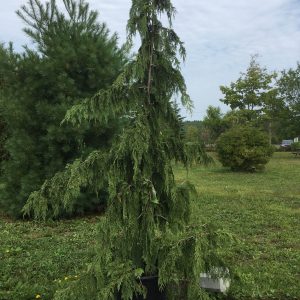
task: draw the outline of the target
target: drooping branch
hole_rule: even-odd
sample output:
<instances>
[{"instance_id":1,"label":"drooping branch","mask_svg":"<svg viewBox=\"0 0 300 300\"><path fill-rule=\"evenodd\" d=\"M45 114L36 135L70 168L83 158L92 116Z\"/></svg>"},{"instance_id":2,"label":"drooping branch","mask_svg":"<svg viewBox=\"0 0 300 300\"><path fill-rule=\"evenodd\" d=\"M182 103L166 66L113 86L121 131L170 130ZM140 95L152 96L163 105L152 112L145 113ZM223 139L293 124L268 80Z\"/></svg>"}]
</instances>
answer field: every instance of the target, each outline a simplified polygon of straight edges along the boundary
<instances>
[{"instance_id":1,"label":"drooping branch","mask_svg":"<svg viewBox=\"0 0 300 300\"><path fill-rule=\"evenodd\" d=\"M152 14L149 24L148 22L148 28L152 28L150 30L150 35L151 35L150 39L149 52L149 63L148 80L147 89L148 99L148 103L151 104L151 87L152 77L152 73L153 57L154 49L153 34L154 36L153 11ZM152 7L153 3L151 2L150 6Z\"/></svg>"}]
</instances>

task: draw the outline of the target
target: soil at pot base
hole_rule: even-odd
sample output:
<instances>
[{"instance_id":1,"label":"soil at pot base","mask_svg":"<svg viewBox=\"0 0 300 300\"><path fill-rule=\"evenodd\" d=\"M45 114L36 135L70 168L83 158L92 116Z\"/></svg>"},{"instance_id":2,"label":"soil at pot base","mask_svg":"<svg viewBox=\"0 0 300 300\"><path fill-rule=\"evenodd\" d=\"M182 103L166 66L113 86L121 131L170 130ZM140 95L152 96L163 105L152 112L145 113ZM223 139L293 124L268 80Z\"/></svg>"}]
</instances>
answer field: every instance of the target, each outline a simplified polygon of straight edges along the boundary
<instances>
[{"instance_id":1,"label":"soil at pot base","mask_svg":"<svg viewBox=\"0 0 300 300\"><path fill-rule=\"evenodd\" d=\"M152 277L147 277L141 278L141 280L142 284L146 287L147 291L147 295L146 300L167 300L165 291L159 291L158 281L158 277L154 276L150 276ZM133 297L133 300L145 300L142 295L141 295ZM121 295L117 295L117 300L122 300Z\"/></svg>"}]
</instances>

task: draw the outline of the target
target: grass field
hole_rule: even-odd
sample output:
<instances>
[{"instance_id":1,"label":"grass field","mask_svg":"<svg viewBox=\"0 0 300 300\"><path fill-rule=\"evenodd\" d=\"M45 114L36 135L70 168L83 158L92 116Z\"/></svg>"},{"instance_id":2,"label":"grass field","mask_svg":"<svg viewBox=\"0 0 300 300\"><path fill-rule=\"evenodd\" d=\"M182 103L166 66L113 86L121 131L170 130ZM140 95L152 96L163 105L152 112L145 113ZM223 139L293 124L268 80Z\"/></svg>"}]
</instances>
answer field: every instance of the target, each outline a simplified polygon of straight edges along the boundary
<instances>
[{"instance_id":1,"label":"grass field","mask_svg":"<svg viewBox=\"0 0 300 300\"><path fill-rule=\"evenodd\" d=\"M232 173L216 164L207 168L194 166L188 173L188 177L197 187L199 194L199 201L193 206L193 217L195 221L213 223L220 228L224 228L235 236L236 240L228 249L224 249L226 263L231 266L235 274L227 299L300 299L300 158L295 158L289 153L276 153L264 172L255 174L239 173ZM0 300L52 299L54 291L72 280L77 280L93 257L93 250L97 236L97 217L41 224L32 222L13 222L0 216ZM184 168L177 166L175 170L177 180L186 179L187 174Z\"/></svg>"}]
</instances>

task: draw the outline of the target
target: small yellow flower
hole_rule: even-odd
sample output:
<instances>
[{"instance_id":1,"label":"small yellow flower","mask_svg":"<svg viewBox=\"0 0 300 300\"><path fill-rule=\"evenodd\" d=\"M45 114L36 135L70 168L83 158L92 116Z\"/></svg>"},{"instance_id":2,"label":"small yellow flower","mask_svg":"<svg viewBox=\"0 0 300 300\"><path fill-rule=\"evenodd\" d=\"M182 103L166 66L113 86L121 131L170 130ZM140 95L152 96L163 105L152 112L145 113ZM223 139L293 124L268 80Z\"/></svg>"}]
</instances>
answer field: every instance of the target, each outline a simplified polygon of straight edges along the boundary
<instances>
[{"instance_id":1,"label":"small yellow flower","mask_svg":"<svg viewBox=\"0 0 300 300\"><path fill-rule=\"evenodd\" d=\"M59 278L58 282L61 283L61 280Z\"/></svg>"},{"instance_id":2,"label":"small yellow flower","mask_svg":"<svg viewBox=\"0 0 300 300\"><path fill-rule=\"evenodd\" d=\"M7 249L5 252L8 253L11 251Z\"/></svg>"},{"instance_id":3,"label":"small yellow flower","mask_svg":"<svg viewBox=\"0 0 300 300\"><path fill-rule=\"evenodd\" d=\"M66 280L70 279L66 276L64 279L65 280Z\"/></svg>"},{"instance_id":4,"label":"small yellow flower","mask_svg":"<svg viewBox=\"0 0 300 300\"><path fill-rule=\"evenodd\" d=\"M78 276L76 275L73 277L78 278Z\"/></svg>"},{"instance_id":5,"label":"small yellow flower","mask_svg":"<svg viewBox=\"0 0 300 300\"><path fill-rule=\"evenodd\" d=\"M40 299L41 297L40 293L39 295L38 293L35 297L36 299Z\"/></svg>"}]
</instances>

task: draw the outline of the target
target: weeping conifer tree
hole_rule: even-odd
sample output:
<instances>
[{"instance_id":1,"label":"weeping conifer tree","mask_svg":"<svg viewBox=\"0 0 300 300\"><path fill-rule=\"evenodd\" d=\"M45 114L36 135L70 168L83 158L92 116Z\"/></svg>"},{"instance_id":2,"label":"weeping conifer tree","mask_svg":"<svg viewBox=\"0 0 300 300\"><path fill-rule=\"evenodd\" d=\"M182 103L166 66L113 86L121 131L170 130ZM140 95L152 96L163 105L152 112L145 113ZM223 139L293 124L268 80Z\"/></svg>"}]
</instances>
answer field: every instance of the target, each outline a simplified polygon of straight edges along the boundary
<instances>
[{"instance_id":1,"label":"weeping conifer tree","mask_svg":"<svg viewBox=\"0 0 300 300\"><path fill-rule=\"evenodd\" d=\"M84 160L77 160L50 180L46 181L40 190L31 195L24 209L25 213L33 213L38 218L46 218L62 208L70 207L82 187L87 186L91 187L97 192L106 181L109 187L109 199L105 216L101 218L99 226L99 244L96 257L88 272L81 277L80 281L65 290L56 293L56 299L137 299L138 295L146 296L149 292L140 280L146 276L157 276L160 289L166 292L168 299L205 299L205 294L199 287L199 273L221 263L210 248L218 244L218 234L190 224L190 205L196 195L195 189L188 181L176 185L171 164L175 160L187 163L181 131L181 121L172 102L172 96L180 93L182 104L191 109L191 101L187 93L184 79L180 71L180 63L177 57L186 58L183 44L172 28L172 19L176 11L170 0L133 0L128 25L128 36L129 42L138 33L140 37L141 45L134 59L126 67L124 71L109 89L100 91L93 97L73 107L68 112L64 120L79 126L87 121L103 124L112 117L121 117L127 120L121 134L114 139L112 147L108 154L95 150ZM164 26L160 19L161 14L167 14L168 26Z\"/></svg>"}]
</instances>

